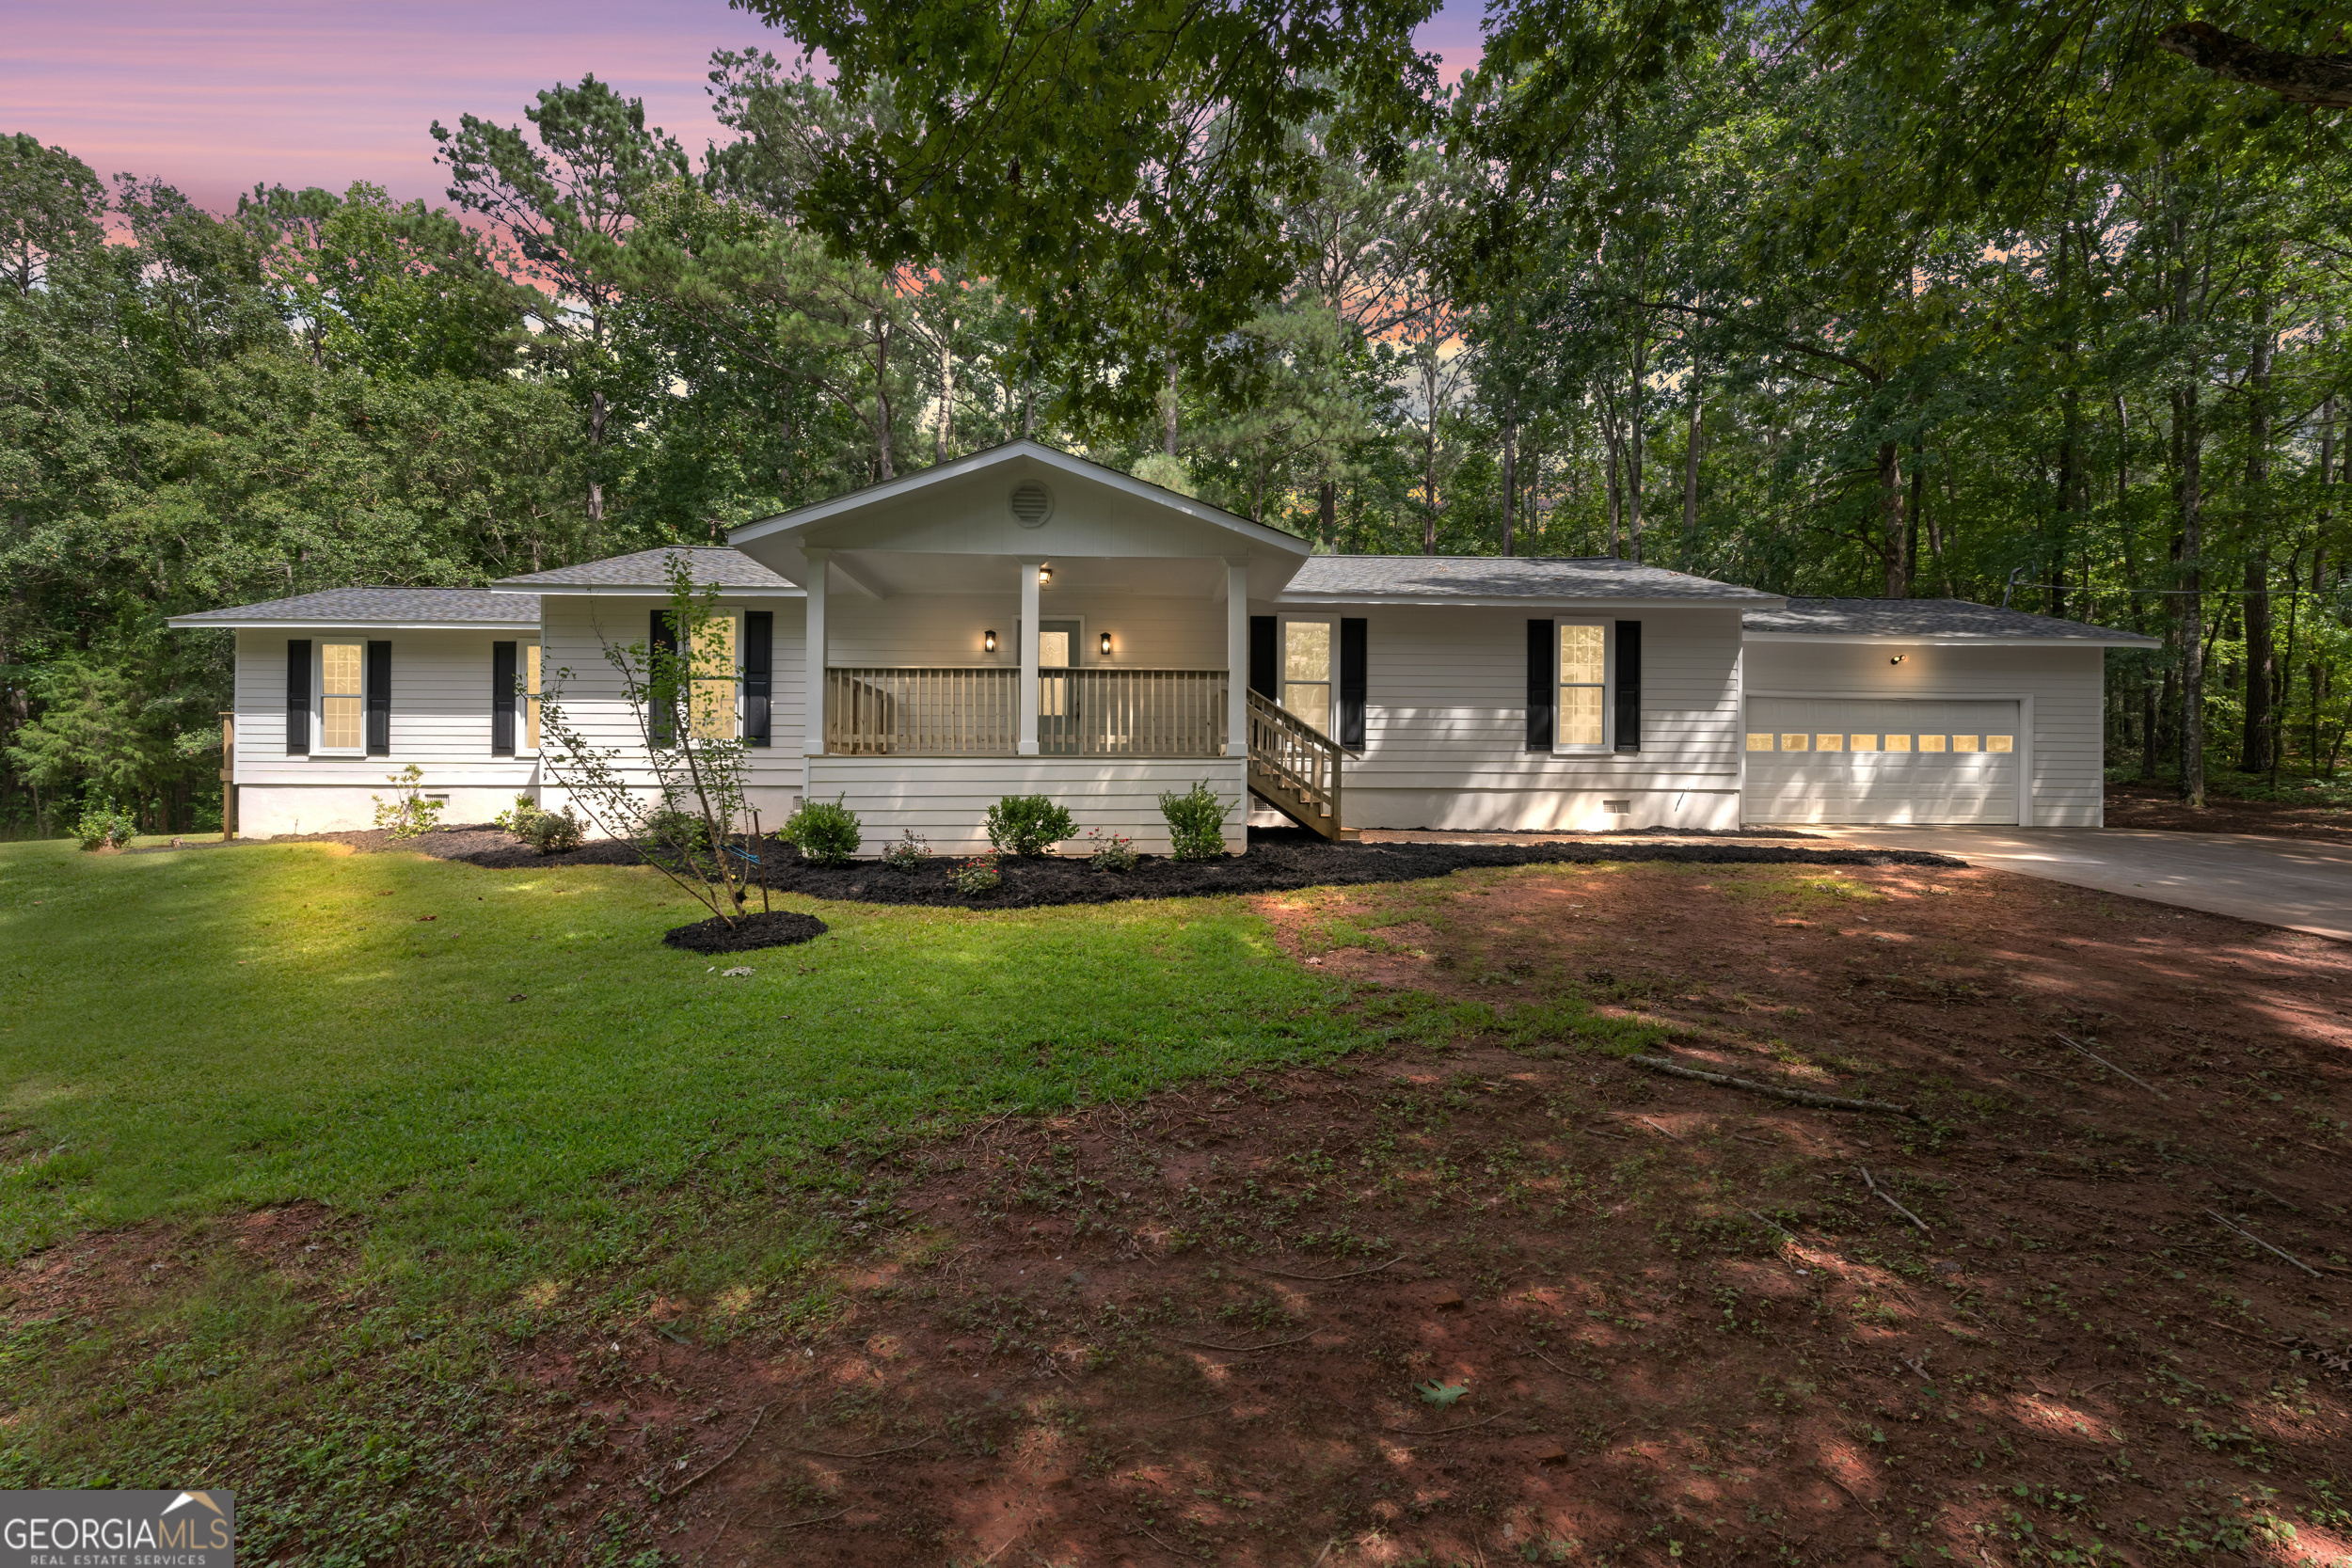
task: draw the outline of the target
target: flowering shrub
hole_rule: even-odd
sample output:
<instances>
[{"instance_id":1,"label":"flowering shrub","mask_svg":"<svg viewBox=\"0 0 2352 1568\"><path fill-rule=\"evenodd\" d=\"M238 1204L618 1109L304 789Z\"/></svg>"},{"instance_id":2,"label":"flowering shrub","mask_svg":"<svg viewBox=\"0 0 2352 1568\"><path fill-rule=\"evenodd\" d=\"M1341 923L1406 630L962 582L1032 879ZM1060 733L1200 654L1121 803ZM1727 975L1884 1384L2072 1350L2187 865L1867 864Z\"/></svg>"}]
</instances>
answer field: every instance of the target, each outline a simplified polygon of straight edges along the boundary
<instances>
[{"instance_id":1,"label":"flowering shrub","mask_svg":"<svg viewBox=\"0 0 2352 1568\"><path fill-rule=\"evenodd\" d=\"M119 811L110 800L85 809L75 827L74 834L82 850L95 851L102 847L118 849L126 845L136 829L132 818Z\"/></svg>"},{"instance_id":2,"label":"flowering shrub","mask_svg":"<svg viewBox=\"0 0 2352 1568\"><path fill-rule=\"evenodd\" d=\"M978 895L995 891L1002 884L997 854L990 853L968 858L960 863L952 873L952 879L957 891L967 895Z\"/></svg>"},{"instance_id":3,"label":"flowering shrub","mask_svg":"<svg viewBox=\"0 0 2352 1568\"><path fill-rule=\"evenodd\" d=\"M1090 851L1089 858L1089 863L1094 869L1117 873L1125 873L1135 868L1140 858L1133 847L1132 839L1124 835L1113 834L1105 836L1100 828L1089 832L1087 837Z\"/></svg>"},{"instance_id":4,"label":"flowering shrub","mask_svg":"<svg viewBox=\"0 0 2352 1568\"><path fill-rule=\"evenodd\" d=\"M894 870L903 873L912 873L919 869L930 858L931 854L925 836L904 828L900 841L891 846L882 856L883 863Z\"/></svg>"}]
</instances>

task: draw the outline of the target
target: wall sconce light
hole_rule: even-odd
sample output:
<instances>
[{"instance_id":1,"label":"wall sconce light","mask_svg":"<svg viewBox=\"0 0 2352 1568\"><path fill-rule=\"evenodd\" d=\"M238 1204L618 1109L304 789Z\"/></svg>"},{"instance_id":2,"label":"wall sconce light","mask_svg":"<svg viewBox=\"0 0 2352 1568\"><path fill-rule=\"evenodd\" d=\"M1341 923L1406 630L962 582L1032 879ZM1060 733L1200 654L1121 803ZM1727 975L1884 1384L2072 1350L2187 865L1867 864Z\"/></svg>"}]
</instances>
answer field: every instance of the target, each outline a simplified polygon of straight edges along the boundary
<instances>
[{"instance_id":1,"label":"wall sconce light","mask_svg":"<svg viewBox=\"0 0 2352 1568\"><path fill-rule=\"evenodd\" d=\"M1889 661L1890 665L1899 665L1905 662L1908 655L1899 654L1890 657Z\"/></svg>"},{"instance_id":2,"label":"wall sconce light","mask_svg":"<svg viewBox=\"0 0 2352 1568\"><path fill-rule=\"evenodd\" d=\"M1099 647L1100 654L1104 657L1108 657L1112 651L1112 641L1111 635L1107 632L1103 632L1100 637Z\"/></svg>"},{"instance_id":3,"label":"wall sconce light","mask_svg":"<svg viewBox=\"0 0 2352 1568\"><path fill-rule=\"evenodd\" d=\"M990 653L995 652L997 647L997 633L993 629L984 631L984 651Z\"/></svg>"},{"instance_id":4,"label":"wall sconce light","mask_svg":"<svg viewBox=\"0 0 2352 1568\"><path fill-rule=\"evenodd\" d=\"M1041 563L1039 570L1039 581L1041 586L1049 585L1052 579L1052 569L1049 563Z\"/></svg>"}]
</instances>

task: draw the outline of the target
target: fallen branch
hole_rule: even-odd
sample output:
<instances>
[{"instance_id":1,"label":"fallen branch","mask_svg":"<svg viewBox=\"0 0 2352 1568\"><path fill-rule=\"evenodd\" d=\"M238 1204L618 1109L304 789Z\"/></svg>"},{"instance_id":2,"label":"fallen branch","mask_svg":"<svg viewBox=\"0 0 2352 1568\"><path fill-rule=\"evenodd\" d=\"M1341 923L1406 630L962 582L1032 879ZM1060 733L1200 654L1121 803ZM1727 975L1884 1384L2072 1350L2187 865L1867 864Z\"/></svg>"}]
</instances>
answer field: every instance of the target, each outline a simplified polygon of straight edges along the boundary
<instances>
[{"instance_id":1,"label":"fallen branch","mask_svg":"<svg viewBox=\"0 0 2352 1568\"><path fill-rule=\"evenodd\" d=\"M1668 1137L1677 1141L1681 1141L1680 1135L1674 1132L1661 1124L1646 1117L1641 1117L1640 1119Z\"/></svg>"},{"instance_id":2,"label":"fallen branch","mask_svg":"<svg viewBox=\"0 0 2352 1568\"><path fill-rule=\"evenodd\" d=\"M2052 1031L2056 1037L2074 1050L2110 1071L2114 1072L2159 1098L2168 1098L2160 1090L2131 1073L2116 1066L2063 1034Z\"/></svg>"},{"instance_id":3,"label":"fallen branch","mask_svg":"<svg viewBox=\"0 0 2352 1568\"><path fill-rule=\"evenodd\" d=\"M1756 1093L1800 1104L1824 1108L1879 1112L1923 1120L1927 1119L1908 1105L1841 1097L1764 1084L1733 1076L1687 1067L1665 1058L1637 1055L1625 1058L1629 1063L1649 1070Z\"/></svg>"},{"instance_id":4,"label":"fallen branch","mask_svg":"<svg viewBox=\"0 0 2352 1568\"><path fill-rule=\"evenodd\" d=\"M1171 1338L1172 1342L1191 1347L1228 1354L1245 1354L1257 1353L1297 1343L1312 1338L1312 1330L1309 1333L1294 1338L1253 1346L1234 1346Z\"/></svg>"},{"instance_id":5,"label":"fallen branch","mask_svg":"<svg viewBox=\"0 0 2352 1568\"><path fill-rule=\"evenodd\" d=\"M1423 1430L1420 1429L1390 1428L1384 1430L1395 1433L1421 1436L1437 1436L1449 1435L1476 1429L1500 1418L1502 1411L1480 1421L1445 1429Z\"/></svg>"},{"instance_id":6,"label":"fallen branch","mask_svg":"<svg viewBox=\"0 0 2352 1568\"><path fill-rule=\"evenodd\" d=\"M1583 1377L1589 1380L1597 1381L1592 1374L1564 1366L1540 1351L1532 1348L1518 1354L1528 1356L1532 1356L1542 1361L1563 1374L1577 1377Z\"/></svg>"},{"instance_id":7,"label":"fallen branch","mask_svg":"<svg viewBox=\"0 0 2352 1568\"><path fill-rule=\"evenodd\" d=\"M1801 1239L1794 1233L1769 1217L1752 1209L1747 1209L1747 1212L1778 1231L1793 1243L1801 1243Z\"/></svg>"},{"instance_id":8,"label":"fallen branch","mask_svg":"<svg viewBox=\"0 0 2352 1568\"><path fill-rule=\"evenodd\" d=\"M834 1514L789 1522L752 1527L755 1528L776 1530L790 1530L844 1517L852 1510L845 1509Z\"/></svg>"},{"instance_id":9,"label":"fallen branch","mask_svg":"<svg viewBox=\"0 0 2352 1568\"><path fill-rule=\"evenodd\" d=\"M1359 1277L1379 1272L1406 1260L1406 1257L1400 1256L1374 1267L1342 1274L1318 1276L1288 1273L1265 1268L1237 1259L1228 1259L1224 1261L1270 1276L1307 1282L1325 1283Z\"/></svg>"},{"instance_id":10,"label":"fallen branch","mask_svg":"<svg viewBox=\"0 0 2352 1568\"><path fill-rule=\"evenodd\" d=\"M717 1460L678 1485L660 1494L657 1500L665 1502L677 1497L723 1466L739 1452L760 1423L767 1406L763 1405L755 1411L753 1420L732 1447Z\"/></svg>"},{"instance_id":11,"label":"fallen branch","mask_svg":"<svg viewBox=\"0 0 2352 1568\"><path fill-rule=\"evenodd\" d=\"M2198 1322L2275 1348L2285 1348L2286 1342L2274 1339L2254 1333L2249 1330L2214 1320L2199 1319Z\"/></svg>"},{"instance_id":12,"label":"fallen branch","mask_svg":"<svg viewBox=\"0 0 2352 1568\"><path fill-rule=\"evenodd\" d=\"M1865 1177L1866 1184L1870 1191L1904 1217L1919 1227L1925 1233L1931 1233L1931 1227L1877 1185L1867 1168L1857 1167Z\"/></svg>"},{"instance_id":13,"label":"fallen branch","mask_svg":"<svg viewBox=\"0 0 2352 1568\"><path fill-rule=\"evenodd\" d=\"M2325 1275L2299 1259L2237 1226L2217 1212L2207 1209L2205 1212L2226 1227L2287 1261L2314 1278L2324 1279Z\"/></svg>"},{"instance_id":14,"label":"fallen branch","mask_svg":"<svg viewBox=\"0 0 2352 1568\"><path fill-rule=\"evenodd\" d=\"M794 1447L791 1451L799 1453L845 1460L861 1460L909 1451L933 1441L940 1434L935 1433L908 1445L863 1452L843 1452Z\"/></svg>"}]
</instances>

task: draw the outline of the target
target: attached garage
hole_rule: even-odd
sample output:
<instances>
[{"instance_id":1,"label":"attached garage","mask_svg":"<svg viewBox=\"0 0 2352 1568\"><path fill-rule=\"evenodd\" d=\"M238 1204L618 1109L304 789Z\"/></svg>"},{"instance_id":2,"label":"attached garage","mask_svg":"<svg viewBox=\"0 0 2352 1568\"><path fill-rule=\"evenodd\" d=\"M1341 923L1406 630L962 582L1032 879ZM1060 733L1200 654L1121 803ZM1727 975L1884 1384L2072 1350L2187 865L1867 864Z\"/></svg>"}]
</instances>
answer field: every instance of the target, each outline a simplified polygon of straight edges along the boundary
<instances>
[{"instance_id":1,"label":"attached garage","mask_svg":"<svg viewBox=\"0 0 2352 1568\"><path fill-rule=\"evenodd\" d=\"M1756 697L1747 701L1743 817L1752 822L2014 825L2020 822L2023 762L2019 701L1875 700Z\"/></svg>"},{"instance_id":2,"label":"attached garage","mask_svg":"<svg viewBox=\"0 0 2352 1568\"><path fill-rule=\"evenodd\" d=\"M1756 824L2103 826L2105 665L2109 647L2156 647L2154 640L2084 624L1954 600L1797 599L1780 609L1745 611L1742 656L1742 820Z\"/></svg>"}]
</instances>

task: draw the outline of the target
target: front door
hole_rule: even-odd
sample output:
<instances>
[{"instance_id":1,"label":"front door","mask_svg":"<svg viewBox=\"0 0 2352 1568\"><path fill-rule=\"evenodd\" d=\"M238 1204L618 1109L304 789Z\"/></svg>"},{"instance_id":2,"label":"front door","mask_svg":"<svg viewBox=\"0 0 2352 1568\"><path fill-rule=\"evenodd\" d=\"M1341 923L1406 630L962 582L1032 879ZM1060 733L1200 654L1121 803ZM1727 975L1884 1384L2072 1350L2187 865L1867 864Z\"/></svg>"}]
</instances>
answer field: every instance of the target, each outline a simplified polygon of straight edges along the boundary
<instances>
[{"instance_id":1,"label":"front door","mask_svg":"<svg viewBox=\"0 0 2352 1568\"><path fill-rule=\"evenodd\" d=\"M1078 689L1071 672L1077 667L1082 624L1076 620L1041 620L1039 630L1040 691L1039 696L1039 739L1041 754L1075 754L1078 750Z\"/></svg>"}]
</instances>

